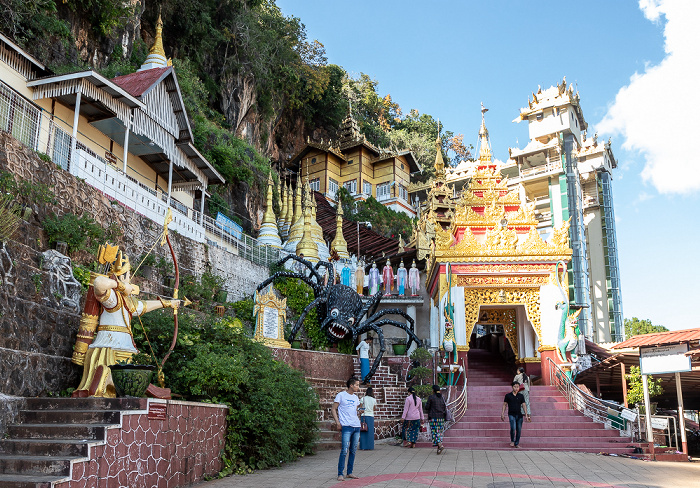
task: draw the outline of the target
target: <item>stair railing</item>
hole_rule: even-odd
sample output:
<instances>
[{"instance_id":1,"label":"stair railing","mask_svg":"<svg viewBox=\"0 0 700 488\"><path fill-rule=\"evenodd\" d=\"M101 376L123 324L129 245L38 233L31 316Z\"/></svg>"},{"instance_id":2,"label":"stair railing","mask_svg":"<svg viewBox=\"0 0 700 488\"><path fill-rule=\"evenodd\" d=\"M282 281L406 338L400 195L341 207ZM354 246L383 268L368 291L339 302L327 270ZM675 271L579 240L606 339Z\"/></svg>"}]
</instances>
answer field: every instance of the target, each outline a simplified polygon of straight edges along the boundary
<instances>
[{"instance_id":1,"label":"stair railing","mask_svg":"<svg viewBox=\"0 0 700 488\"><path fill-rule=\"evenodd\" d=\"M569 408L577 410L596 422L604 424L606 429L615 429L619 431L621 435L633 437L635 429L635 423L626 420L620 417L620 412L624 409L620 405L591 396L576 386L561 368L551 358L547 358L549 365L549 373L550 385L555 386L565 397L569 404Z\"/></svg>"},{"instance_id":2,"label":"stair railing","mask_svg":"<svg viewBox=\"0 0 700 488\"><path fill-rule=\"evenodd\" d=\"M465 414L468 406L467 389L467 379L466 368L464 358L462 358L462 365L464 373L463 376L463 380L462 391L458 394L454 400L451 400L451 395L455 389L454 387L448 388L448 398L447 407L452 415L452 420L446 422L445 431L458 422Z\"/></svg>"}]
</instances>

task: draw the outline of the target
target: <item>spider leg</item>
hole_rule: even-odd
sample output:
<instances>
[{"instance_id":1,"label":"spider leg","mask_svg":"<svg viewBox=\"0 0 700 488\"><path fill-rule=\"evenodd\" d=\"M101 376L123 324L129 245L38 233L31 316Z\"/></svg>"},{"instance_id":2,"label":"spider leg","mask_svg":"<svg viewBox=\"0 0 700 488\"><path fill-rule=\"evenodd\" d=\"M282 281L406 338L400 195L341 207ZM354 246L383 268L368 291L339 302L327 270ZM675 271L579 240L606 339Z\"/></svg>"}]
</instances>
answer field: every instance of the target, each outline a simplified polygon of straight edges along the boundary
<instances>
[{"instance_id":1,"label":"spider leg","mask_svg":"<svg viewBox=\"0 0 700 488\"><path fill-rule=\"evenodd\" d=\"M314 269L312 263L304 259L292 254L290 254L277 262L276 265L279 266L290 260L296 261L306 266L318 281L313 281L311 276L306 276L299 273L295 273L286 271L281 271L276 273L258 285L257 290L260 291L273 281L278 278L288 277L300 279L313 288L316 296L320 295L322 287L323 280L319 273Z\"/></svg>"},{"instance_id":2,"label":"spider leg","mask_svg":"<svg viewBox=\"0 0 700 488\"><path fill-rule=\"evenodd\" d=\"M302 312L299 318L292 329L290 333L288 341L290 342L294 340L296 335L303 324L305 318L311 309L315 306L326 301L328 297L322 296L317 298L308 304Z\"/></svg>"},{"instance_id":3,"label":"spider leg","mask_svg":"<svg viewBox=\"0 0 700 488\"><path fill-rule=\"evenodd\" d=\"M370 324L365 322L358 328L356 334L358 335L372 330L376 332L379 339L380 345L380 350L375 359L372 365L368 374L363 378L362 377L363 384L366 384L371 378L380 364L384 353L386 349L383 332L381 328L374 324Z\"/></svg>"},{"instance_id":4,"label":"spider leg","mask_svg":"<svg viewBox=\"0 0 700 488\"><path fill-rule=\"evenodd\" d=\"M362 318L368 311L372 307L374 307L372 311L368 314L370 315L374 314L381 300L382 296L382 292L378 291L376 294L371 297L363 307L358 317L358 321L362 319Z\"/></svg>"},{"instance_id":5,"label":"spider leg","mask_svg":"<svg viewBox=\"0 0 700 488\"><path fill-rule=\"evenodd\" d=\"M399 315L407 319L410 325L394 320L391 322L396 322L397 326L403 329L408 333L409 337L407 344L407 350L411 345L414 340L415 340L419 348L423 344L417 337L414 332L415 328L415 323L414 319L401 309L386 309L378 312L368 317L365 322L374 323L382 317L389 314Z\"/></svg>"}]
</instances>

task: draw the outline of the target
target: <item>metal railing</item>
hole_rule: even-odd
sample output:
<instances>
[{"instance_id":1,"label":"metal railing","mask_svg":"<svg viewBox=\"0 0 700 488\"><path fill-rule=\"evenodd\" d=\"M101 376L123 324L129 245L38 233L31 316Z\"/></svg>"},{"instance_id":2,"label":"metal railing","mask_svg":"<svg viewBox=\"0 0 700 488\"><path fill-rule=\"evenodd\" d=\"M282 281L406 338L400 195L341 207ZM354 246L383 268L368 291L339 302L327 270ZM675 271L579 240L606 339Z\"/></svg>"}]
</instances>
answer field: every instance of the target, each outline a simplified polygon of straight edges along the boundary
<instances>
[{"instance_id":1,"label":"metal railing","mask_svg":"<svg viewBox=\"0 0 700 488\"><path fill-rule=\"evenodd\" d=\"M447 405L448 409L452 414L453 420L446 422L445 430L449 429L463 417L468 407L467 386L467 381L466 368L464 358L462 358L462 364L464 375L462 389L454 400L450 400L452 393L456 393L457 391L455 387L451 387L449 392Z\"/></svg>"},{"instance_id":2,"label":"metal railing","mask_svg":"<svg viewBox=\"0 0 700 488\"><path fill-rule=\"evenodd\" d=\"M551 358L547 358L549 369L549 375L550 385L555 386L565 397L569 404L569 408L573 410L577 410L594 421L603 424L606 429L615 429L619 431L621 436L633 437L635 433L636 428L635 424L619 417L619 413L624 409L616 403L596 398L586 393L576 386L566 374ZM615 416L610 415L615 412Z\"/></svg>"}]
</instances>

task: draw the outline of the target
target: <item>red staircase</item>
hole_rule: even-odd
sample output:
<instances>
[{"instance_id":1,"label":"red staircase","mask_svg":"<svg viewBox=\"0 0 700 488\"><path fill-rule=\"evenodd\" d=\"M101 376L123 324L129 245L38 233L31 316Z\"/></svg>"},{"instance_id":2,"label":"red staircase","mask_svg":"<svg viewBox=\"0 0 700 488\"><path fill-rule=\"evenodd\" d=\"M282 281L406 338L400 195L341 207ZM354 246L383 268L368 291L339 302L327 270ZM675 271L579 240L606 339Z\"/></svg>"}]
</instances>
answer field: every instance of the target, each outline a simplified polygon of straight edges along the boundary
<instances>
[{"instance_id":1,"label":"red staircase","mask_svg":"<svg viewBox=\"0 0 700 488\"><path fill-rule=\"evenodd\" d=\"M471 349L468 354L468 373L467 394L468 408L464 416L446 432L443 442L447 449L491 450L511 449L508 418L503 422L500 417L505 394L511 391L511 383L514 376L500 357L485 350ZM632 454L631 438L621 437L618 430L609 429L574 410L570 410L567 400L554 386L532 386L530 392L532 421L523 423L520 448L524 450L559 450L585 452L602 452L618 454ZM424 447L429 447L430 443L420 443Z\"/></svg>"}]
</instances>

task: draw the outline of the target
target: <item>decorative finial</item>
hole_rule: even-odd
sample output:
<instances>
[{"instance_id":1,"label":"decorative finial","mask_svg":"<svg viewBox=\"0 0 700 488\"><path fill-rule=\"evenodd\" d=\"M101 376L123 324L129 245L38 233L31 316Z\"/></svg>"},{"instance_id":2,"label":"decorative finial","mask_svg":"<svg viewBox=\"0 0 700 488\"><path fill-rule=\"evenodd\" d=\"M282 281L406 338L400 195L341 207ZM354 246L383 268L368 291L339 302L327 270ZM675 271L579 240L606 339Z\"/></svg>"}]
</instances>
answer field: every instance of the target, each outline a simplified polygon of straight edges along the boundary
<instances>
[{"instance_id":1,"label":"decorative finial","mask_svg":"<svg viewBox=\"0 0 700 488\"><path fill-rule=\"evenodd\" d=\"M169 66L163 46L162 37L163 24L161 16L159 11L159 16L156 25L156 33L153 45L149 48L149 53L146 59L138 71L155 68L160 68Z\"/></svg>"},{"instance_id":2,"label":"decorative finial","mask_svg":"<svg viewBox=\"0 0 700 488\"><path fill-rule=\"evenodd\" d=\"M343 221L343 210L340 201L337 206L336 225L336 233L334 238L331 244L331 249L334 249L338 254L340 258L348 259L350 257L348 251L347 247L347 243L344 237L342 229Z\"/></svg>"}]
</instances>

